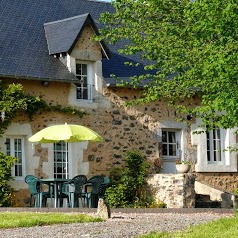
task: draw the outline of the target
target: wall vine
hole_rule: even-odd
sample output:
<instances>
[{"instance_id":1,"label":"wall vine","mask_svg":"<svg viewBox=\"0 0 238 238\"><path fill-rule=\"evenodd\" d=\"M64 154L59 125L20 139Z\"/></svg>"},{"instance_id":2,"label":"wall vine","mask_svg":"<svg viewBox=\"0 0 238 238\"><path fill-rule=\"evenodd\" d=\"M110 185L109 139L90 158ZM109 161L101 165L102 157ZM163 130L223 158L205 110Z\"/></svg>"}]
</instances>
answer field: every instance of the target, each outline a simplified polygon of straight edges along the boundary
<instances>
[{"instance_id":1,"label":"wall vine","mask_svg":"<svg viewBox=\"0 0 238 238\"><path fill-rule=\"evenodd\" d=\"M51 112L49 111L54 111L62 113L69 114L77 116L81 118L88 113L76 109L73 107L64 107L61 105L50 105L45 101L38 96L34 96L27 94L23 91L23 86L20 84L5 84L0 80L0 113L4 112L5 117L0 120L0 134L1 136L10 124L13 118L15 118L20 113L24 113L28 116L29 120L32 120L34 115L39 112L46 111Z\"/></svg>"}]
</instances>

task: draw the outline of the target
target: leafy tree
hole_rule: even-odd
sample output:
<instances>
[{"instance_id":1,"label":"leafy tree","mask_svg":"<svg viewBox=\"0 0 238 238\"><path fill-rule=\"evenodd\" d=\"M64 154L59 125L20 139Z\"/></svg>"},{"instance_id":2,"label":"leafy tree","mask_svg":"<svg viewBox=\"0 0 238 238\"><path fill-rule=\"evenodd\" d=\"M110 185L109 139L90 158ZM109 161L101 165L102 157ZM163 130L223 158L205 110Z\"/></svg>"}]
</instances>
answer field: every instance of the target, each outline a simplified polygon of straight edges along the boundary
<instances>
[{"instance_id":1,"label":"leafy tree","mask_svg":"<svg viewBox=\"0 0 238 238\"><path fill-rule=\"evenodd\" d=\"M174 107L180 113L191 113L195 116L202 119L203 125L207 125L209 130L215 126L226 128L232 128L237 125L238 111L238 82L237 78L238 68L238 36L237 32L238 26L238 3L233 0L197 0L193 1L189 0L116 0L112 3L115 8L115 13L104 13L101 17L101 21L105 24L105 28L101 31L102 36L108 43L129 42L119 50L120 54L130 55L139 54L144 63L145 74L132 77L130 83L136 87L141 83L145 84L140 98L132 103L142 103L151 102L161 98L167 99L169 105ZM195 107L194 101L198 99L200 103ZM152 75L151 70L156 71ZM185 99L189 101L184 103Z\"/></svg>"}]
</instances>

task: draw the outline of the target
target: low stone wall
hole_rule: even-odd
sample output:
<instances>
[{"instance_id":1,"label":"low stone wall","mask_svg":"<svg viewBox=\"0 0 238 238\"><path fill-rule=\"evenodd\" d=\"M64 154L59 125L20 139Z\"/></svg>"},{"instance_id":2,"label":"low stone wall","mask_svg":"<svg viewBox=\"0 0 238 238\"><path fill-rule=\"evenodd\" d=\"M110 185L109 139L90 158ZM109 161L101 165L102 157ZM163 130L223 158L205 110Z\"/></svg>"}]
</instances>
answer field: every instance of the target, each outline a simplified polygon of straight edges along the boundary
<instances>
[{"instance_id":1,"label":"low stone wall","mask_svg":"<svg viewBox=\"0 0 238 238\"><path fill-rule=\"evenodd\" d=\"M194 186L195 182L195 178L193 175L189 174L153 174L148 177L147 181L149 186L156 198L162 201L167 204L167 208L194 208L195 206L195 191Z\"/></svg>"}]
</instances>

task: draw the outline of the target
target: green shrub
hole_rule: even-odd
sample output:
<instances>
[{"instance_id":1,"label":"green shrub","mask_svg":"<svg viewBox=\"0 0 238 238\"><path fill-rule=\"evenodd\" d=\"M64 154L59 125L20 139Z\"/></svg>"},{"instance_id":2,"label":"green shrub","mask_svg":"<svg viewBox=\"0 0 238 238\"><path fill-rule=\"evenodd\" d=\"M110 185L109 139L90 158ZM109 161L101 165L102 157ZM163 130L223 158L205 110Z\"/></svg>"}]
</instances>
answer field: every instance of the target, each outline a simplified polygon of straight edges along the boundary
<instances>
[{"instance_id":1,"label":"green shrub","mask_svg":"<svg viewBox=\"0 0 238 238\"><path fill-rule=\"evenodd\" d=\"M4 207L11 206L12 204L12 195L14 190L12 189L10 185L7 184L7 182L13 179L11 175L11 169L13 165L17 160L17 158L4 155L0 150L0 207Z\"/></svg>"},{"instance_id":2,"label":"green shrub","mask_svg":"<svg viewBox=\"0 0 238 238\"><path fill-rule=\"evenodd\" d=\"M126 164L124 168L113 168L110 172L111 187L107 188L105 196L106 201L110 207L114 208L119 207L159 207L157 206L165 207L165 204L161 202L158 205L150 191L145 190L147 184L146 181L146 177L148 172L149 166L145 161L145 157L139 153L135 151L129 151L126 153L125 164Z\"/></svg>"}]
</instances>

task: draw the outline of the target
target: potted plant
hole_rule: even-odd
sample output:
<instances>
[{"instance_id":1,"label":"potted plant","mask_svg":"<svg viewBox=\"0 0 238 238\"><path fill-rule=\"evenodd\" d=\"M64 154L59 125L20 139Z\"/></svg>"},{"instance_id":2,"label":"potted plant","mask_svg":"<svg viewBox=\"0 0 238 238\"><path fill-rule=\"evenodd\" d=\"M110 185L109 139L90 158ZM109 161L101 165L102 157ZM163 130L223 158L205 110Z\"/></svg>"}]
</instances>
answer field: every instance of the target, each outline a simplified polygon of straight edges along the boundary
<instances>
[{"instance_id":1,"label":"potted plant","mask_svg":"<svg viewBox=\"0 0 238 238\"><path fill-rule=\"evenodd\" d=\"M191 165L191 161L187 160L189 161L180 160L176 159L176 168L179 174L180 173L187 173L190 169Z\"/></svg>"}]
</instances>

